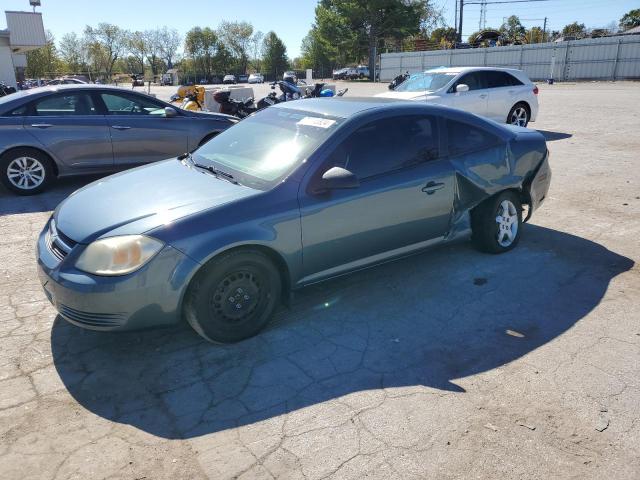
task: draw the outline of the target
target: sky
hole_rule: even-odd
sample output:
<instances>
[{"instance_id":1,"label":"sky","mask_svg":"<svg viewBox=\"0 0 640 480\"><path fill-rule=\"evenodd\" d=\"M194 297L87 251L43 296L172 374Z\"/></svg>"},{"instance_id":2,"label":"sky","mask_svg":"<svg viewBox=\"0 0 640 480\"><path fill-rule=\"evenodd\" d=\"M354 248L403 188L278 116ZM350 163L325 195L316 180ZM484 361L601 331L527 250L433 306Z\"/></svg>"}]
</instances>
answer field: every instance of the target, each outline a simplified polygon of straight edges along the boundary
<instances>
[{"instance_id":1,"label":"sky","mask_svg":"<svg viewBox=\"0 0 640 480\"><path fill-rule=\"evenodd\" d=\"M255 29L266 33L272 29L285 42L290 59L300 55L300 44L314 20L314 10L318 0L295 0L291 2L277 2L265 0L198 0L194 1L160 0L41 0L42 6L36 10L42 12L44 25L58 39L69 32L81 33L85 25L95 25L100 22L113 23L130 30L143 30L165 25L177 29L182 35L193 26L206 26L215 27L222 21L244 20L252 23ZM559 30L566 24L577 21L593 28L606 26L613 21L617 22L623 14L634 8L640 8L639 0L550 0L537 2L487 5L487 27L499 27L505 17L514 14L519 16L526 27L542 26L544 17L548 17L548 30ZM463 37L478 30L480 5L468 4L464 9ZM31 10L28 0L0 0L1 10ZM435 4L443 8L446 21L450 24L454 23L455 0L434 0ZM0 28L5 28L4 18L0 16Z\"/></svg>"}]
</instances>

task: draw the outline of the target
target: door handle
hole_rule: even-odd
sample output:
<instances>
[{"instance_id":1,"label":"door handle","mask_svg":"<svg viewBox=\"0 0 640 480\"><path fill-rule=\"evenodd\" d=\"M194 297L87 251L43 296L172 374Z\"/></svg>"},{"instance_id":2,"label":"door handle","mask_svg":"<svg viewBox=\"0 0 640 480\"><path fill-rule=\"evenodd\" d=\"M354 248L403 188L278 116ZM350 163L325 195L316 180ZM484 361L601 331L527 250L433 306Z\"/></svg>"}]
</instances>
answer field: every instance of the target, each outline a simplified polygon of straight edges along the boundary
<instances>
[{"instance_id":1,"label":"door handle","mask_svg":"<svg viewBox=\"0 0 640 480\"><path fill-rule=\"evenodd\" d=\"M479 95L479 97L483 99L487 97L487 94L483 94Z\"/></svg>"},{"instance_id":2,"label":"door handle","mask_svg":"<svg viewBox=\"0 0 640 480\"><path fill-rule=\"evenodd\" d=\"M129 126L117 125L112 125L112 129L113 128L117 130L127 130L133 128Z\"/></svg>"},{"instance_id":3,"label":"door handle","mask_svg":"<svg viewBox=\"0 0 640 480\"><path fill-rule=\"evenodd\" d=\"M436 192L436 191L441 189L444 188L445 184L443 183L438 182L430 181L422 188L422 192L427 193L425 194L431 195Z\"/></svg>"},{"instance_id":4,"label":"door handle","mask_svg":"<svg viewBox=\"0 0 640 480\"><path fill-rule=\"evenodd\" d=\"M34 123L36 124L31 124L31 127L38 128L48 128L53 126L53 124L43 123Z\"/></svg>"}]
</instances>

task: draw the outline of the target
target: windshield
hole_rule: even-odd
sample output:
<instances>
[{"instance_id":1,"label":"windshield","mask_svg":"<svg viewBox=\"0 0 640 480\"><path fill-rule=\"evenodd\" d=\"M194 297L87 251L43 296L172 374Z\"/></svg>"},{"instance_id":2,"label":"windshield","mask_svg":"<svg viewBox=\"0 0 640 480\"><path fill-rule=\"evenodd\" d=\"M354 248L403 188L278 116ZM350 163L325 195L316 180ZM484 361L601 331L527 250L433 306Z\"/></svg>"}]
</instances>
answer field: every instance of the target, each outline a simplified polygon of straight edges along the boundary
<instances>
[{"instance_id":1,"label":"windshield","mask_svg":"<svg viewBox=\"0 0 640 480\"><path fill-rule=\"evenodd\" d=\"M220 134L194 152L194 158L197 163L209 164L215 168L231 174L241 184L261 189L269 189L291 173L317 148L321 145L328 136L335 131L343 119L319 115L319 114L281 108L269 108L253 116L247 118Z\"/></svg>"},{"instance_id":2,"label":"windshield","mask_svg":"<svg viewBox=\"0 0 640 480\"><path fill-rule=\"evenodd\" d=\"M396 91L403 92L418 92L427 90L434 91L444 87L448 82L452 80L456 73L431 73L428 72L424 73L419 73L411 75L408 79L403 82L394 89Z\"/></svg>"}]
</instances>

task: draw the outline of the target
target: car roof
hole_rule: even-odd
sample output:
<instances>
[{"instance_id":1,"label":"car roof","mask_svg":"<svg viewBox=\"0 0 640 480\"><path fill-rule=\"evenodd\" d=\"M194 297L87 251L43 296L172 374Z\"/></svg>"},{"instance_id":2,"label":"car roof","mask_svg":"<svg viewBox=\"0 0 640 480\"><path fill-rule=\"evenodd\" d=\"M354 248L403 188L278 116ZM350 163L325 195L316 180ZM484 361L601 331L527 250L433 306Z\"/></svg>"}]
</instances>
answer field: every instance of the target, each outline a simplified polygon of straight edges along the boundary
<instances>
[{"instance_id":1,"label":"car roof","mask_svg":"<svg viewBox=\"0 0 640 480\"><path fill-rule=\"evenodd\" d=\"M496 67L472 66L468 66L466 67L438 67L426 70L425 72L455 73L461 73L473 71L497 71L514 72L518 72L522 73L522 70L512 68Z\"/></svg>"},{"instance_id":2,"label":"car roof","mask_svg":"<svg viewBox=\"0 0 640 480\"><path fill-rule=\"evenodd\" d=\"M379 111L386 110L414 110L421 109L428 113L436 113L440 111L444 111L446 107L418 103L406 100L400 100L391 98L377 97L337 97L332 98L314 98L297 100L294 102L281 102L269 108L278 108L298 111L340 118L347 118L358 114L367 111L375 110Z\"/></svg>"}]
</instances>

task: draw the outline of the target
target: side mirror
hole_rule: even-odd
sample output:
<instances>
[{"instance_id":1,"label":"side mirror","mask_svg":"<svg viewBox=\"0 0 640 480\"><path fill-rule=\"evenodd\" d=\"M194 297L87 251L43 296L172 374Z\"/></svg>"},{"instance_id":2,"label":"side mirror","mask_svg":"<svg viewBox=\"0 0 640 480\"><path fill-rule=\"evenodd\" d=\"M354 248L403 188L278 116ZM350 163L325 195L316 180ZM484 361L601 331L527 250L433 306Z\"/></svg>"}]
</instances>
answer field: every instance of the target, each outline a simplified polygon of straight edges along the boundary
<instances>
[{"instance_id":1,"label":"side mirror","mask_svg":"<svg viewBox=\"0 0 640 480\"><path fill-rule=\"evenodd\" d=\"M165 107L164 110L166 119L167 118L172 118L177 116L178 114L177 112L174 108L170 107Z\"/></svg>"},{"instance_id":2,"label":"side mirror","mask_svg":"<svg viewBox=\"0 0 640 480\"><path fill-rule=\"evenodd\" d=\"M458 84L456 87L456 92L460 93L463 92L468 92L469 90L469 86L466 84Z\"/></svg>"},{"instance_id":3,"label":"side mirror","mask_svg":"<svg viewBox=\"0 0 640 480\"><path fill-rule=\"evenodd\" d=\"M324 193L333 190L358 188L360 184L358 178L350 171L340 167L333 167L324 173L316 188L314 189L314 193Z\"/></svg>"}]
</instances>

